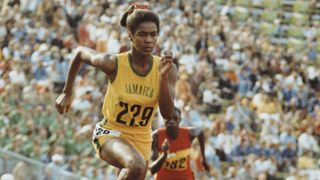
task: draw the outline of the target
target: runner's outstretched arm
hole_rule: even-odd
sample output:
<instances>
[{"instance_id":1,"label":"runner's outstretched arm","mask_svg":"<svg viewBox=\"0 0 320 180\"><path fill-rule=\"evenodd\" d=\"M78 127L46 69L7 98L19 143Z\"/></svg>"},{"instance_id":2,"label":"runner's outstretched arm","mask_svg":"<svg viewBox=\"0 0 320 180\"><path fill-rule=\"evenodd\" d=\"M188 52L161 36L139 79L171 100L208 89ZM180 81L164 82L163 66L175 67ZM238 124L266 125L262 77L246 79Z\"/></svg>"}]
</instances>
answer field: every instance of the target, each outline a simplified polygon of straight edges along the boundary
<instances>
[{"instance_id":1,"label":"runner's outstretched arm","mask_svg":"<svg viewBox=\"0 0 320 180\"><path fill-rule=\"evenodd\" d=\"M70 66L68 72L66 83L64 87L63 91L56 100L56 108L59 113L62 114L69 111L71 105L72 99L73 86L78 72L79 71L82 64L87 64L101 70L106 73L109 78L112 78L116 68L116 64L115 57L109 55L104 53L99 53L96 51L92 49L80 46L75 50L74 57L75 58L71 59Z\"/></svg>"},{"instance_id":2,"label":"runner's outstretched arm","mask_svg":"<svg viewBox=\"0 0 320 180\"><path fill-rule=\"evenodd\" d=\"M205 151L205 138L204 133L200 128L196 128L192 127L189 132L190 132L190 141L192 142L194 138L197 138L199 142L200 150L202 157L202 164L207 172L211 171L210 170L210 168L206 160Z\"/></svg>"},{"instance_id":3,"label":"runner's outstretched arm","mask_svg":"<svg viewBox=\"0 0 320 180\"><path fill-rule=\"evenodd\" d=\"M154 174L158 172L161 168L167 157L168 152L169 148L169 145L167 140L166 139L162 145L162 148L163 152L159 157L158 152L158 134L156 130L153 134L152 151L152 159L153 163L151 164L150 169L151 173Z\"/></svg>"}]
</instances>

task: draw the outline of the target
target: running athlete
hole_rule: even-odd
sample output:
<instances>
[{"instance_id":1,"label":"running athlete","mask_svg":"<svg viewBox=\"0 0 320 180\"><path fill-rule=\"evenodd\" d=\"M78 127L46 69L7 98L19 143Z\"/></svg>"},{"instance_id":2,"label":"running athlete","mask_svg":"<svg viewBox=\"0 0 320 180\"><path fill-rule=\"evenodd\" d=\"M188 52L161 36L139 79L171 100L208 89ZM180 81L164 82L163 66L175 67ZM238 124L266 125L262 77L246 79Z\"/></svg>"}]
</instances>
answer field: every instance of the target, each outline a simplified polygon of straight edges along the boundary
<instances>
[{"instance_id":1,"label":"running athlete","mask_svg":"<svg viewBox=\"0 0 320 180\"><path fill-rule=\"evenodd\" d=\"M154 12L150 11L148 6L136 3L131 5L123 15L120 24L127 28L127 32L131 43L131 50L120 54L112 55L101 53L85 47L78 47L75 51L75 55L71 62L65 87L62 93L56 100L56 109L62 114L69 111L72 100L73 85L77 74L82 64L88 64L104 72L109 79L108 86L102 109L104 119L96 125L93 135L93 145L100 158L119 169L118 179L144 179L147 171L148 161L151 155L151 125L153 116L159 104L160 114L166 119L170 119L173 113L174 107L173 101L174 97L174 87L176 80L177 68L172 62L172 53L168 52L160 58L152 54L160 29L158 16Z\"/></svg>"},{"instance_id":2,"label":"running athlete","mask_svg":"<svg viewBox=\"0 0 320 180\"><path fill-rule=\"evenodd\" d=\"M152 174L155 174L156 180L194 180L194 174L190 166L190 150L192 141L196 138L198 139L200 145L200 149L202 157L202 164L205 170L209 172L209 166L207 163L205 156L205 141L204 134L199 128L189 127L190 128L178 127L181 120L180 115L181 113L179 109L175 108L174 110L174 114L171 119L165 119L165 128L160 128L153 132L152 152L152 158L153 162L150 168Z\"/></svg>"}]
</instances>

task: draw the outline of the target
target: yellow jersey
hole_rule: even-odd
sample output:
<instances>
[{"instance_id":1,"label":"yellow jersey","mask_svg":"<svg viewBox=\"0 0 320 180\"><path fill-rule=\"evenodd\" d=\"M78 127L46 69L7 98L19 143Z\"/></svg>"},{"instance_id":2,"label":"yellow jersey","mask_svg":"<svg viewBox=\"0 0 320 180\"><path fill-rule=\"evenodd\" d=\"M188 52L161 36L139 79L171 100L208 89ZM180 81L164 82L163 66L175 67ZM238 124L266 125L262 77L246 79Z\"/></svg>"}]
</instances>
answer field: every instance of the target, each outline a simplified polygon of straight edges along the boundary
<instances>
[{"instance_id":1,"label":"yellow jersey","mask_svg":"<svg viewBox=\"0 0 320 180\"><path fill-rule=\"evenodd\" d=\"M156 56L152 56L151 60L152 64L149 70L144 74L140 74L134 71L131 62L131 55L128 51L117 55L117 70L115 79L111 82L109 80L108 86L103 105L102 110L104 118L103 122L101 123L103 127L117 130L123 133L138 135L141 137L145 137L147 139L139 138L142 141L148 142L151 141L151 126L153 117L158 107L158 102L160 90L160 80L159 71L160 57Z\"/></svg>"}]
</instances>

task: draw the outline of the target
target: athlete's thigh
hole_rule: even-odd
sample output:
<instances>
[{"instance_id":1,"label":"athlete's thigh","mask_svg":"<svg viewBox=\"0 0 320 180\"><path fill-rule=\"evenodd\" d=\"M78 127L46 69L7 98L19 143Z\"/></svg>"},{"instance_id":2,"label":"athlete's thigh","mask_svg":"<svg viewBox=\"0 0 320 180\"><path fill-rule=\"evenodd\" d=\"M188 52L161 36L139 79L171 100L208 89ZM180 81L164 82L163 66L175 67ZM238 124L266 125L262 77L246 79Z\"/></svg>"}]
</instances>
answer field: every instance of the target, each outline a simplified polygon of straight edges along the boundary
<instances>
[{"instance_id":1,"label":"athlete's thigh","mask_svg":"<svg viewBox=\"0 0 320 180\"><path fill-rule=\"evenodd\" d=\"M100 151L100 157L104 160L108 162L110 164L121 169L125 167L125 166L128 162L133 160L139 162L145 162L145 161L142 155L130 144L126 141L120 138L116 137L113 137L109 139L101 146Z\"/></svg>"}]
</instances>

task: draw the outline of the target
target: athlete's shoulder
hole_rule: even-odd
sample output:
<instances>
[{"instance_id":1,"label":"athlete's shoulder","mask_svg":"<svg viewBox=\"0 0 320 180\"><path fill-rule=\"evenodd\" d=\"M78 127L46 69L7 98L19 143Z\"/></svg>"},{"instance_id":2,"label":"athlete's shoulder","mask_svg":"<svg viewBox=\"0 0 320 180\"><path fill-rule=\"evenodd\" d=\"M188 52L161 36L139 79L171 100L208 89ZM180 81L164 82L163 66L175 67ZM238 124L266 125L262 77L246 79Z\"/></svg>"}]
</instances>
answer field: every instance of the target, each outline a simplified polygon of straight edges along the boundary
<instances>
[{"instance_id":1,"label":"athlete's shoulder","mask_svg":"<svg viewBox=\"0 0 320 180\"><path fill-rule=\"evenodd\" d=\"M153 54L153 57L157 58L161 58L161 57L155 54Z\"/></svg>"},{"instance_id":2,"label":"athlete's shoulder","mask_svg":"<svg viewBox=\"0 0 320 180\"><path fill-rule=\"evenodd\" d=\"M118 59L127 58L128 58L128 55L129 51L124 52L120 53L119 53L115 55Z\"/></svg>"},{"instance_id":3,"label":"athlete's shoulder","mask_svg":"<svg viewBox=\"0 0 320 180\"><path fill-rule=\"evenodd\" d=\"M153 55L153 59L156 61L160 61L161 57L157 55Z\"/></svg>"},{"instance_id":4,"label":"athlete's shoulder","mask_svg":"<svg viewBox=\"0 0 320 180\"><path fill-rule=\"evenodd\" d=\"M124 51L126 52L117 53L116 55L120 56L123 55L127 55L127 54L131 52L129 51Z\"/></svg>"},{"instance_id":5,"label":"athlete's shoulder","mask_svg":"<svg viewBox=\"0 0 320 180\"><path fill-rule=\"evenodd\" d=\"M182 131L188 131L194 127L180 127L178 128Z\"/></svg>"},{"instance_id":6,"label":"athlete's shoulder","mask_svg":"<svg viewBox=\"0 0 320 180\"><path fill-rule=\"evenodd\" d=\"M192 129L189 127L179 127L179 131L182 137L190 136Z\"/></svg>"},{"instance_id":7,"label":"athlete's shoulder","mask_svg":"<svg viewBox=\"0 0 320 180\"><path fill-rule=\"evenodd\" d=\"M160 133L165 133L166 132L166 128L162 127L161 127L157 129L157 132Z\"/></svg>"}]
</instances>

